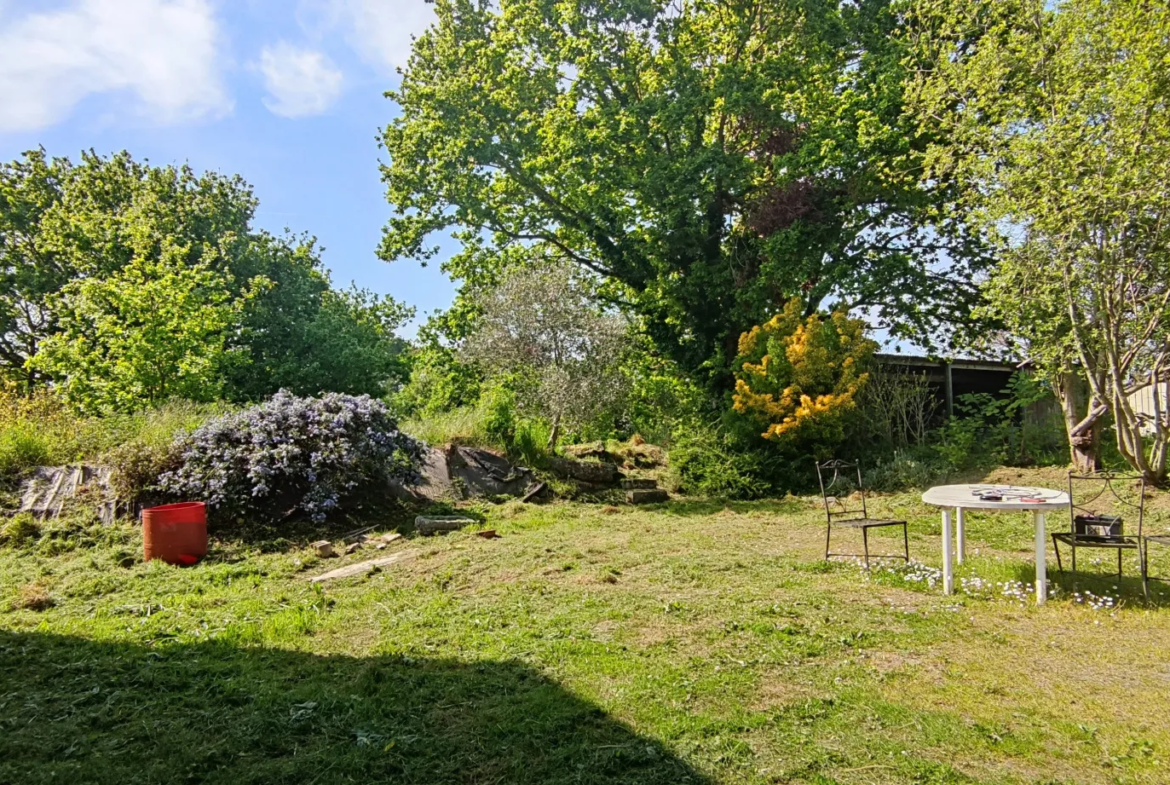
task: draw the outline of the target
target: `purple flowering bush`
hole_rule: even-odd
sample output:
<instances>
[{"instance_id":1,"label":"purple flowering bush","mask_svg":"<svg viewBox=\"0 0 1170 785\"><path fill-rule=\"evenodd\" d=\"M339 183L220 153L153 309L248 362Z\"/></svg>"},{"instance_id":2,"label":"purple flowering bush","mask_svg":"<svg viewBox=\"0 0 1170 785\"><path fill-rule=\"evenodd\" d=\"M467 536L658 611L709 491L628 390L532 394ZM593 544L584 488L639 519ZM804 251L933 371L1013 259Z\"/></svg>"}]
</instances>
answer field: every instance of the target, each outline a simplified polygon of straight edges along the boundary
<instances>
[{"instance_id":1,"label":"purple flowering bush","mask_svg":"<svg viewBox=\"0 0 1170 785\"><path fill-rule=\"evenodd\" d=\"M300 512L316 522L324 520L358 490L393 480L416 482L423 446L400 430L384 403L373 398L332 393L316 398L300 398L282 390L262 404L214 419L179 440L181 466L160 476L159 486L171 496L207 502L209 509L217 518L274 521Z\"/></svg>"}]
</instances>

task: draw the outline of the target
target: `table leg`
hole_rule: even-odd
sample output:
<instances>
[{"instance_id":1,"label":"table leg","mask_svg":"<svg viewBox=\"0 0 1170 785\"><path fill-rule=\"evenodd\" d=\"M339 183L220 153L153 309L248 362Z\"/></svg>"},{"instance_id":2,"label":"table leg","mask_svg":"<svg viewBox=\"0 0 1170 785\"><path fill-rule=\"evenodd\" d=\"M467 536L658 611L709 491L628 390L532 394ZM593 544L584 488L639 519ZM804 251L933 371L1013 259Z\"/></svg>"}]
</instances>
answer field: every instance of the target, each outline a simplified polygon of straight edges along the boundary
<instances>
[{"instance_id":1,"label":"table leg","mask_svg":"<svg viewBox=\"0 0 1170 785\"><path fill-rule=\"evenodd\" d=\"M952 542L951 537L952 510L946 507L942 511L943 576L943 593L949 595L953 593Z\"/></svg>"},{"instance_id":2,"label":"table leg","mask_svg":"<svg viewBox=\"0 0 1170 785\"><path fill-rule=\"evenodd\" d=\"M1034 512L1035 526L1036 574L1035 590L1037 603L1042 604L1046 603L1047 589L1046 566L1046 549L1047 541L1045 529L1045 515L1040 512Z\"/></svg>"},{"instance_id":3,"label":"table leg","mask_svg":"<svg viewBox=\"0 0 1170 785\"><path fill-rule=\"evenodd\" d=\"M963 564L965 555L965 517L963 508L958 508L956 512L956 559L958 564Z\"/></svg>"}]
</instances>

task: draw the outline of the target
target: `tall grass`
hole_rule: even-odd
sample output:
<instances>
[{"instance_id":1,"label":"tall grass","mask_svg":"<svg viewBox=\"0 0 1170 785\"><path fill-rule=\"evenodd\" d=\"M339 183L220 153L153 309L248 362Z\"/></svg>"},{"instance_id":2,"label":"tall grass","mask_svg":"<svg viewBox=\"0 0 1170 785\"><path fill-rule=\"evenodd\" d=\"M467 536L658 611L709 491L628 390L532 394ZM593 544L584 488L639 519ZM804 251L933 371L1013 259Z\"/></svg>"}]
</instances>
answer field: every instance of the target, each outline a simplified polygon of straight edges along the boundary
<instances>
[{"instance_id":1,"label":"tall grass","mask_svg":"<svg viewBox=\"0 0 1170 785\"><path fill-rule=\"evenodd\" d=\"M10 475L21 471L27 467L50 463L52 459L51 442L26 423L17 423L0 431L0 475Z\"/></svg>"},{"instance_id":2,"label":"tall grass","mask_svg":"<svg viewBox=\"0 0 1170 785\"><path fill-rule=\"evenodd\" d=\"M507 429L499 426L499 412L488 402L422 417L415 417L403 420L400 424L402 431L431 445L451 444L492 449L505 452L510 456L529 465L539 465L548 455L547 446L550 430L548 424L538 419L516 419Z\"/></svg>"},{"instance_id":3,"label":"tall grass","mask_svg":"<svg viewBox=\"0 0 1170 785\"><path fill-rule=\"evenodd\" d=\"M112 450L124 445L137 444L146 447L160 447L170 444L178 433L196 428L212 416L227 411L224 404L199 404L183 401L171 402L152 410L131 414L91 417L77 415L49 390L40 390L29 396L21 395L11 388L0 388L0 477L12 477L37 466L66 464L85 461L97 461Z\"/></svg>"},{"instance_id":4,"label":"tall grass","mask_svg":"<svg viewBox=\"0 0 1170 785\"><path fill-rule=\"evenodd\" d=\"M455 444L467 446L503 448L489 434L486 425L486 413L481 406L464 406L449 411L403 420L400 425L402 431L431 445Z\"/></svg>"}]
</instances>

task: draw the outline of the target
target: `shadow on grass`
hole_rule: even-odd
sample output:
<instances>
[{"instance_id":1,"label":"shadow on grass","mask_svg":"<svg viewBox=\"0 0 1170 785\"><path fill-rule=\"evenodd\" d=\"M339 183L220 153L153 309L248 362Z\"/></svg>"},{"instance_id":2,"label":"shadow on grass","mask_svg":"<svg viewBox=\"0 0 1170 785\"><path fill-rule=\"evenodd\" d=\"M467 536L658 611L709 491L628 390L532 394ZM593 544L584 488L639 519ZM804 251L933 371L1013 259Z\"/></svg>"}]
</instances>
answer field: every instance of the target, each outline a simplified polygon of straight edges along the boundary
<instances>
[{"instance_id":1,"label":"shadow on grass","mask_svg":"<svg viewBox=\"0 0 1170 785\"><path fill-rule=\"evenodd\" d=\"M1071 571L1067 563L1062 573L1053 562L1047 565L1047 575L1050 587L1058 587L1057 597L1066 600L1073 598L1079 593L1084 603L1091 603L1086 593L1091 593L1098 598L1108 597L1114 601L1115 607L1160 608L1170 607L1170 584L1154 580L1150 581L1150 596L1148 601L1144 598L1143 584L1137 563L1124 565L1125 571L1121 577L1117 575L1115 558L1104 565L1089 563L1088 559L1078 554L1078 571ZM1034 585L1035 569L1032 564L1017 569L1017 579L1030 587ZM1170 574L1162 576L1170 579Z\"/></svg>"},{"instance_id":2,"label":"shadow on grass","mask_svg":"<svg viewBox=\"0 0 1170 785\"><path fill-rule=\"evenodd\" d=\"M656 741L640 736L522 663L379 657L318 656L276 649L240 648L214 643L149 647L43 634L0 631L0 782L156 783L160 782L271 783L399 782L406 783L706 783L706 779Z\"/></svg>"},{"instance_id":3,"label":"shadow on grass","mask_svg":"<svg viewBox=\"0 0 1170 785\"><path fill-rule=\"evenodd\" d=\"M1149 601L1145 599L1139 565L1132 551L1126 554L1123 575L1118 577L1115 552L1110 551L1105 559L1091 558L1087 548L1078 551L1078 569L1074 572L1070 568L1068 551L1061 551L1065 560L1063 571L1058 568L1055 558L1049 553L1046 569L1051 598L1061 601L1076 601L1076 595L1080 595L1082 603L1088 605L1103 598L1110 598L1113 604L1105 607L1121 609L1130 608L1145 609L1170 607L1170 583L1151 579ZM1026 599L1033 601L1036 572L1034 562L1022 557L1020 561L1011 564L1004 577L1023 585ZM1151 575L1170 579L1170 573L1155 571Z\"/></svg>"}]
</instances>

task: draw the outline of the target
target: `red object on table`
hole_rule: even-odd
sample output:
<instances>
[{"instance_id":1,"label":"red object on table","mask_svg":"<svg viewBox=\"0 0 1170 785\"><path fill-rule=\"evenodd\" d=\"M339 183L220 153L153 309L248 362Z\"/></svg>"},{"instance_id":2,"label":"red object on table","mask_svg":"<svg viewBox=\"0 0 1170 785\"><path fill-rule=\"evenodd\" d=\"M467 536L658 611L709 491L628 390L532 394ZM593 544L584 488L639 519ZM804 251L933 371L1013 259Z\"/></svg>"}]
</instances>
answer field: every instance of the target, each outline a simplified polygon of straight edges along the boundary
<instances>
[{"instance_id":1,"label":"red object on table","mask_svg":"<svg viewBox=\"0 0 1170 785\"><path fill-rule=\"evenodd\" d=\"M160 559L172 564L191 565L207 554L208 542L206 520L206 505L201 502L186 502L143 509L142 513L144 560Z\"/></svg>"}]
</instances>

